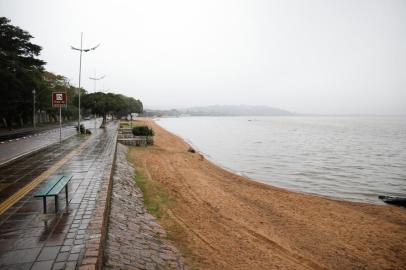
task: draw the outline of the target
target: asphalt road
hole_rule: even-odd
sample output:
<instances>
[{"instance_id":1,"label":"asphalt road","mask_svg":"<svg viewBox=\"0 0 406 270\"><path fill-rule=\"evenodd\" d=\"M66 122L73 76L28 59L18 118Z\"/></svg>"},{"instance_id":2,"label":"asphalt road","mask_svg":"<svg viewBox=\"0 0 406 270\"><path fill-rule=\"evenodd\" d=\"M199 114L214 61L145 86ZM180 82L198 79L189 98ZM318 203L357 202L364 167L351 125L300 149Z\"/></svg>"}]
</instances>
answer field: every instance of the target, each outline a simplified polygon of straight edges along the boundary
<instances>
[{"instance_id":1,"label":"asphalt road","mask_svg":"<svg viewBox=\"0 0 406 270\"><path fill-rule=\"evenodd\" d=\"M27 137L31 135L31 136L35 134L44 132L48 131L52 129L59 128L59 124L51 124L53 125L49 125L38 127L35 130L33 127L29 128L23 128L10 131L6 130L2 130L0 133L0 143L4 141L10 141L19 138ZM70 123L63 124L63 127L74 126L76 122L68 122Z\"/></svg>"},{"instance_id":2,"label":"asphalt road","mask_svg":"<svg viewBox=\"0 0 406 270\"><path fill-rule=\"evenodd\" d=\"M60 132L59 128L54 128L42 132L0 142L0 166L5 164L20 157L43 148L53 144L59 142L60 138ZM76 134L75 126L71 125L62 127L62 141ZM92 118L92 120L83 120L81 123L85 125L86 128L91 130L95 128L95 122ZM100 127L102 122L102 118L98 118L96 123L96 127Z\"/></svg>"}]
</instances>

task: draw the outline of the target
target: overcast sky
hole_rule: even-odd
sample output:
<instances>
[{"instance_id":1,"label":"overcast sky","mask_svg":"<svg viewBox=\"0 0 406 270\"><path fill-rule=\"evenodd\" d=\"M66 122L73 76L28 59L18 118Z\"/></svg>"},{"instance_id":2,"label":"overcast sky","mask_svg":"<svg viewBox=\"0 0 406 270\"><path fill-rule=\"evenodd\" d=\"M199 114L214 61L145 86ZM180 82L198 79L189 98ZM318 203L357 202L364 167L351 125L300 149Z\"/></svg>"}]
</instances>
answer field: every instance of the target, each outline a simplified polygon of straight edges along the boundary
<instances>
[{"instance_id":1,"label":"overcast sky","mask_svg":"<svg viewBox=\"0 0 406 270\"><path fill-rule=\"evenodd\" d=\"M41 58L47 62L47 70L68 77L73 85L78 85L79 53L70 49L70 45L80 46L80 32L84 32L84 48L102 43L97 50L85 54L83 60L82 84L88 91L93 92L93 82L87 77L107 75L97 86L98 90L104 89L141 99L147 108L165 108L220 104L233 105L243 104L254 105L266 105L303 113L336 114L406 114L406 0L338 0L290 1L252 0L152 1L80 1L0 0L0 16L11 18L11 23L28 31L35 37L33 42L43 47Z\"/></svg>"}]
</instances>

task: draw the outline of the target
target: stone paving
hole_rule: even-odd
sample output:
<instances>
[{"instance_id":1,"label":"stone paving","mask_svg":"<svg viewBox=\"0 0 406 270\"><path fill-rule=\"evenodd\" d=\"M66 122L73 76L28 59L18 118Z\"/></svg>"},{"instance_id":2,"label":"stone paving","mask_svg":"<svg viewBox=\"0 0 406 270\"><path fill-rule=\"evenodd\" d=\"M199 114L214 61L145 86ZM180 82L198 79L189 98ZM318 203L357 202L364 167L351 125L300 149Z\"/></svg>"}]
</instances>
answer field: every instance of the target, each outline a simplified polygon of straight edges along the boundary
<instances>
[{"instance_id":1,"label":"stone paving","mask_svg":"<svg viewBox=\"0 0 406 270\"><path fill-rule=\"evenodd\" d=\"M58 213L54 214L54 203L53 198L47 199L49 215L42 214L42 200L32 197L41 185L31 191L18 202L0 216L0 269L76 269L83 258L85 245L88 240L87 230L95 208L101 184L106 173L110 174L105 164L111 164L115 152L117 123L109 125L106 129L99 129L96 134L90 136L88 143L82 151L69 160L54 173L59 174L73 175L73 179L69 185L69 192L70 202L69 207L65 209L63 192L61 193ZM17 162L9 164L22 172L11 169L7 166L0 169L8 171L7 175L19 182L21 186L29 181L30 177L34 178L42 170L37 170L36 157L39 161L48 151L45 150L33 155L31 159L22 164ZM46 159L47 163L41 167L44 171L47 166L56 162L59 157L50 154ZM67 147L60 155L66 154L71 148ZM7 178L1 172L0 173L1 179ZM21 180L18 175L23 173ZM4 191L13 185L9 185ZM71 142L74 148L75 143Z\"/></svg>"},{"instance_id":2,"label":"stone paving","mask_svg":"<svg viewBox=\"0 0 406 270\"><path fill-rule=\"evenodd\" d=\"M126 156L128 148L118 143L116 160L113 177L113 184L107 241L105 251L105 269L130 269L139 270L144 269L148 270L161 269L188 269L184 264L176 248L164 239L166 234L162 227L157 223L156 219L147 212L144 206L142 192L136 185L133 179L134 169L131 164L127 161Z\"/></svg>"}]
</instances>

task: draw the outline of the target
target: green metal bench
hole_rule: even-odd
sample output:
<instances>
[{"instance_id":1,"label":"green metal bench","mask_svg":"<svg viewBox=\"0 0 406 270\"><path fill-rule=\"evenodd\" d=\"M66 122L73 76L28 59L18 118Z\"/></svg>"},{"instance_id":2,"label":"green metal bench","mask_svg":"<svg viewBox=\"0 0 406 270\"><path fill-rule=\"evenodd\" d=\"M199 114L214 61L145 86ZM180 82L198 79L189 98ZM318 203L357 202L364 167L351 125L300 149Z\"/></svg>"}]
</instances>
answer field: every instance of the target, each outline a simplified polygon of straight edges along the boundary
<instances>
[{"instance_id":1,"label":"green metal bench","mask_svg":"<svg viewBox=\"0 0 406 270\"><path fill-rule=\"evenodd\" d=\"M46 213L47 209L46 198L49 197L53 196L55 200L55 212L59 211L58 210L58 194L63 190L61 189L65 188L66 200L66 207L68 207L68 184L70 180L71 180L73 176L56 175L50 177L37 193L34 197L42 197L43 199L43 203L44 213Z\"/></svg>"}]
</instances>

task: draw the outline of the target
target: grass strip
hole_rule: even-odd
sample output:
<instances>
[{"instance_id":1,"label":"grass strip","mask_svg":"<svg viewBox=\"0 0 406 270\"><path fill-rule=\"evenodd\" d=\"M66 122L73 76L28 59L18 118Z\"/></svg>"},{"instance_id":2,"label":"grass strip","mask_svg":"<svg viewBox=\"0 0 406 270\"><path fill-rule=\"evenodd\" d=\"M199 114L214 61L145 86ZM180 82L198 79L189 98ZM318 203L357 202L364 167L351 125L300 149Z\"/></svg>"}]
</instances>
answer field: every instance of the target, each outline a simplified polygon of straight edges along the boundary
<instances>
[{"instance_id":1,"label":"grass strip","mask_svg":"<svg viewBox=\"0 0 406 270\"><path fill-rule=\"evenodd\" d=\"M160 225L166 230L166 239L173 243L179 250L183 258L185 258L191 270L200 270L198 259L189 246L188 234L182 226L168 214L168 210L172 207L176 207L176 200L160 182L145 176L142 169L131 157L131 151L145 151L145 148L141 148L131 147L127 160L135 166L135 172L133 178L135 182L142 191L144 199L144 204L150 214L157 218Z\"/></svg>"},{"instance_id":2,"label":"grass strip","mask_svg":"<svg viewBox=\"0 0 406 270\"><path fill-rule=\"evenodd\" d=\"M124 121L120 121L120 128L129 128L141 125L142 123L140 121L134 120L133 119L132 123Z\"/></svg>"},{"instance_id":3,"label":"grass strip","mask_svg":"<svg viewBox=\"0 0 406 270\"><path fill-rule=\"evenodd\" d=\"M163 186L158 182L150 180L143 176L139 169L137 169L133 177L136 183L139 187L143 193L144 197L144 203L149 213L159 219L163 218L165 214L168 207L176 201L169 195L169 194Z\"/></svg>"}]
</instances>

